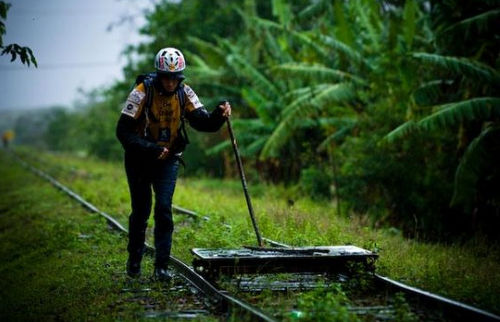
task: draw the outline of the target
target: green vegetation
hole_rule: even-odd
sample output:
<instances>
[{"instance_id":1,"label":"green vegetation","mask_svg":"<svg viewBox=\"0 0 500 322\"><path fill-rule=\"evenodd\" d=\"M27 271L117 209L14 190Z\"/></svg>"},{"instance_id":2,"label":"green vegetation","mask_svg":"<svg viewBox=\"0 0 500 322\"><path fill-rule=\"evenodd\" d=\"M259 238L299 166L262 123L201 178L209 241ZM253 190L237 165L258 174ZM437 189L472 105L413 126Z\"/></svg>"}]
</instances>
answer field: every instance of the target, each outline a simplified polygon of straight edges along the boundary
<instances>
[{"instance_id":1,"label":"green vegetation","mask_svg":"<svg viewBox=\"0 0 500 322\"><path fill-rule=\"evenodd\" d=\"M187 79L209 108L225 97L234 105L234 126L249 177L255 180L295 186L295 191L319 199L335 198L345 212L367 216L373 226L397 227L406 236L433 241L466 240L480 233L497 242L500 207L500 172L495 165L500 163L500 154L498 150L500 108L499 87L498 32L495 23L500 13L494 1L433 1L305 0L289 2L280 0L215 1L208 11L200 0L165 1L146 13L146 23L141 32L149 36L151 40L126 48L125 55L130 62L124 69L125 78L108 88L97 89L87 94L87 101L72 112L54 108L42 123L31 127L20 121L16 132L39 132L32 135L17 133L18 141L47 147L53 150L79 152L110 160L120 160L122 152L113 132L123 102L136 76L152 69L153 58L159 47L174 46L183 49L188 63ZM235 174L229 143L224 133L213 135L192 133L192 143L185 155L188 165L187 174L234 178Z\"/></svg>"},{"instance_id":2,"label":"green vegetation","mask_svg":"<svg viewBox=\"0 0 500 322\"><path fill-rule=\"evenodd\" d=\"M14 127L17 142L58 152L54 153L20 151L31 162L48 171L104 211L117 216L122 223L127 223L129 196L122 164L122 150L115 136L115 123L136 75L151 71L156 50L169 45L182 49L188 62L187 80L209 108L222 99L229 99L234 107L233 122L250 185L255 209L263 235L292 245L352 244L379 251L378 272L400 281L499 313L500 263L498 227L500 223L500 70L498 31L496 25L500 13L496 1L350 0L305 0L293 1L273 0L215 1L208 11L203 0L163 1L145 14L147 22L140 32L149 36L148 41L125 49L124 54L129 62L124 69L124 79L86 94L87 100L71 111L55 107L37 118L18 117ZM173 253L189 262L191 247L234 247L255 242L226 134L224 129L217 134L190 133L191 143L184 156L187 166L182 172L173 202L211 217L210 221L197 222L177 215ZM1 199L16 214L25 210L22 202L11 206L7 198ZM402 318L412 318L400 302ZM7 6L0 8L0 20L5 19ZM305 298L303 305L314 305Z\"/></svg>"},{"instance_id":3,"label":"green vegetation","mask_svg":"<svg viewBox=\"0 0 500 322\"><path fill-rule=\"evenodd\" d=\"M0 55L11 55L11 62L15 61L17 57L20 59L21 63L26 65L29 67L31 63L37 68L37 62L35 57L32 51L29 47L21 46L15 43L4 45L3 41L3 37L6 32L5 21L7 18L7 13L10 8L11 4L4 1L0 1L0 47L1 51Z\"/></svg>"},{"instance_id":4,"label":"green vegetation","mask_svg":"<svg viewBox=\"0 0 500 322\"><path fill-rule=\"evenodd\" d=\"M140 319L149 311L175 311L197 309L195 297L186 290L174 291L167 287L149 281L147 277L137 281L128 280L124 270L126 255L126 239L124 235L109 230L105 220L97 215L89 213L82 207L42 179L21 167L12 156L0 150L0 255L2 259L0 266L0 319L4 321L36 321L59 320L69 321L86 320L125 320ZM145 259L144 272L151 272L153 263L151 259Z\"/></svg>"},{"instance_id":5,"label":"green vegetation","mask_svg":"<svg viewBox=\"0 0 500 322\"><path fill-rule=\"evenodd\" d=\"M356 316L349 313L346 307L348 300L346 295L341 289L339 285L332 287L327 293L325 290L321 290L305 293L298 301L298 312L305 312L300 317L306 321L357 321Z\"/></svg>"},{"instance_id":6,"label":"green vegetation","mask_svg":"<svg viewBox=\"0 0 500 322\"><path fill-rule=\"evenodd\" d=\"M367 217L353 216L349 218L339 217L332 201L314 201L305 196L294 200L293 206L289 203L290 189L282 186L262 184L251 184L250 191L261 233L266 237L292 245L304 246L350 244L378 251L380 257L376 264L378 273L411 285L498 313L500 309L497 299L500 292L500 254L498 245L481 239L473 239L466 243L427 243L405 238L397 228L372 229ZM240 183L235 180L202 179L185 177L181 175L174 199L174 204L194 210L201 214L210 216L210 221L194 221L182 215L173 216L176 226L174 234L173 254L187 262L192 261L191 248L238 247L255 244L255 238L247 211ZM26 149L18 149L23 158L51 174L99 208L115 217L126 226L130 206L126 180L121 163L101 161L95 158L73 156L69 154L40 153L35 157ZM153 221L151 217L147 237L151 243ZM230 230L224 224L230 224Z\"/></svg>"}]
</instances>

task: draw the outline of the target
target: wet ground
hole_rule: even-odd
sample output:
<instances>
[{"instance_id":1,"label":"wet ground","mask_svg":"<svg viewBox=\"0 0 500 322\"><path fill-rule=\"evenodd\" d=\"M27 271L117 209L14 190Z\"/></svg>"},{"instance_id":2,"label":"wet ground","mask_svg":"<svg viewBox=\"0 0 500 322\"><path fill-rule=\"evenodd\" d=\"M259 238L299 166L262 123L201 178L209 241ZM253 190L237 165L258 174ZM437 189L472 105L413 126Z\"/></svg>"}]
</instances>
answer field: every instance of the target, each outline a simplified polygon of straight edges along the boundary
<instances>
[{"instance_id":1,"label":"wet ground","mask_svg":"<svg viewBox=\"0 0 500 322\"><path fill-rule=\"evenodd\" d=\"M116 282L122 284L121 292L117 295L117 300L111 305L110 309L116 312L121 312L122 317L130 317L129 311L138 307L143 307L143 313L134 313L137 318L183 319L208 320L220 320L225 318L225 313L219 311L217 307L205 296L174 271L169 271L173 274L173 278L169 283L156 281L151 276L143 276L132 279L124 274L118 274L114 277Z\"/></svg>"}]
</instances>

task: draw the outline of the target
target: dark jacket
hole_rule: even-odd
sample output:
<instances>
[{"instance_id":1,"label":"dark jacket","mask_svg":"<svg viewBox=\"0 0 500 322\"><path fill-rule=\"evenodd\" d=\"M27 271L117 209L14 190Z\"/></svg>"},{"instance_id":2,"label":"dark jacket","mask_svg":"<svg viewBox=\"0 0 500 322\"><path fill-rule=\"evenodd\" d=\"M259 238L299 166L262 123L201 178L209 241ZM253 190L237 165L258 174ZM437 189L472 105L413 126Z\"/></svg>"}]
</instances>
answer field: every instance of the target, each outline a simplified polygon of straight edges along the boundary
<instances>
[{"instance_id":1,"label":"dark jacket","mask_svg":"<svg viewBox=\"0 0 500 322\"><path fill-rule=\"evenodd\" d=\"M140 108L136 115L132 116L126 109L130 107L130 103L135 104L130 95L118 121L116 129L116 135L127 153L138 154L146 157L157 158L163 150L162 146L152 138L145 135L143 130L144 126L145 113ZM215 132L224 124L225 120L223 116L223 110L217 107L210 113L202 106L195 108L191 107L185 110L185 117L192 128L199 131L210 132ZM179 153L183 151L185 147L187 138L181 133L180 129L176 129L179 133L175 138L171 145L172 154ZM144 104L135 98L137 104ZM133 92L141 88L139 85ZM164 99L171 99L167 97Z\"/></svg>"}]
</instances>

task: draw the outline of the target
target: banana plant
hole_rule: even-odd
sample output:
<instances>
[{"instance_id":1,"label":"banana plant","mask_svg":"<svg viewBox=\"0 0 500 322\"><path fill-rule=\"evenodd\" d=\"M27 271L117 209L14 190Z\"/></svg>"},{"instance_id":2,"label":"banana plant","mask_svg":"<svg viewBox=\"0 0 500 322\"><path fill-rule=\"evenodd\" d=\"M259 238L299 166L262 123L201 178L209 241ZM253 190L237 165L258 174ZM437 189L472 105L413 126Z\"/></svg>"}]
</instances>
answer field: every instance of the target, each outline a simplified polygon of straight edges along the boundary
<instances>
[{"instance_id":1,"label":"banana plant","mask_svg":"<svg viewBox=\"0 0 500 322\"><path fill-rule=\"evenodd\" d=\"M441 131L448 128L457 129L458 140L461 144L462 153L455 173L454 193L449 206L461 208L464 212L471 214L477 204L478 189L480 180L490 180L494 177L498 180L498 174L494 173L495 165L499 162L497 145L492 142L500 142L500 134L498 130L500 117L500 94L497 87L500 82L500 75L499 71L476 58L480 57L488 43L484 43L475 54L475 57L465 57L450 56L437 53L415 52L410 55L413 60L432 70L431 80L424 82L413 94L414 100L424 106L423 112L414 114L405 122L401 124L384 137L384 141L390 143L404 139L413 133L421 131L432 132ZM499 9L492 9L448 25L442 25L438 30L437 35L443 37L459 37L470 38L473 30L478 34L491 29L494 24L493 19L499 15ZM479 126L480 130L473 137L466 137L465 133L470 136L471 132L464 129Z\"/></svg>"}]
</instances>

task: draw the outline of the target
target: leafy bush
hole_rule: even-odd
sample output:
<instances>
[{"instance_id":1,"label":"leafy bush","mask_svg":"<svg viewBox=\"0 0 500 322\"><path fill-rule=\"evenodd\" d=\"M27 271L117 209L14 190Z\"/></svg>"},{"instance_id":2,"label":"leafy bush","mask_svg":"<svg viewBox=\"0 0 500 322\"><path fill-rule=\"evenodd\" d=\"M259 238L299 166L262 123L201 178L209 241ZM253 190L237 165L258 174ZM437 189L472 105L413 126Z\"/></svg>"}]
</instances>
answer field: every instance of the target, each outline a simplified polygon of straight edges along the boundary
<instances>
[{"instance_id":1,"label":"leafy bush","mask_svg":"<svg viewBox=\"0 0 500 322\"><path fill-rule=\"evenodd\" d=\"M331 197L330 187L331 181L330 176L326 172L319 169L314 166L312 166L302 170L299 183L299 187L302 192L313 199L325 199Z\"/></svg>"}]
</instances>

